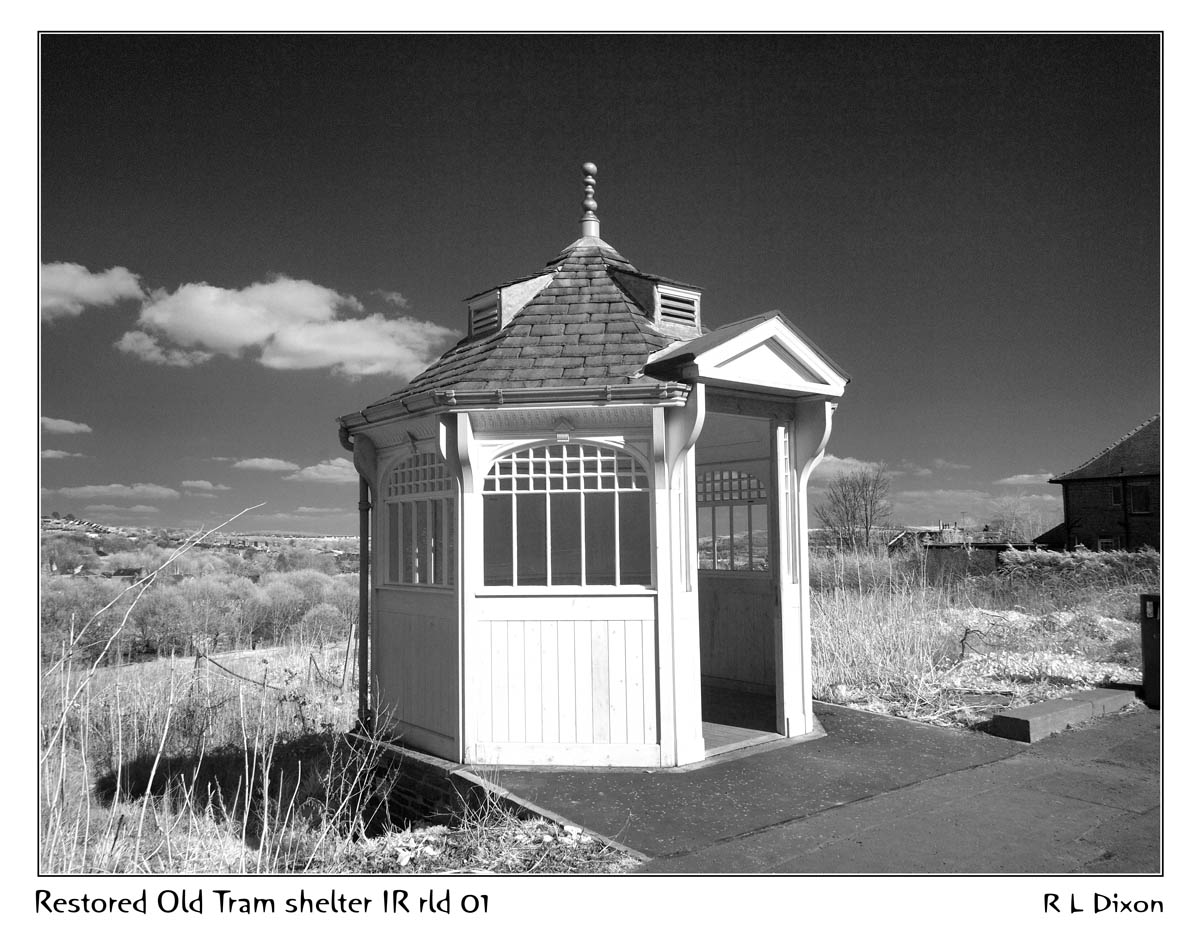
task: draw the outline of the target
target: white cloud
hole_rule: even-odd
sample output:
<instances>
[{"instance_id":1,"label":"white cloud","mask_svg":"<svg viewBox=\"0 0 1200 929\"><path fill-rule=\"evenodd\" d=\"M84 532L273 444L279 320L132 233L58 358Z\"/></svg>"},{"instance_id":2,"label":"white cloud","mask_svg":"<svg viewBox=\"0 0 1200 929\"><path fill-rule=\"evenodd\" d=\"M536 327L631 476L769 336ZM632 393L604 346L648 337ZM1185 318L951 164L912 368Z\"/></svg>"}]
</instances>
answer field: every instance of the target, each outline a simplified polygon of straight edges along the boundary
<instances>
[{"instance_id":1,"label":"white cloud","mask_svg":"<svg viewBox=\"0 0 1200 929\"><path fill-rule=\"evenodd\" d=\"M40 452L40 457L44 459L58 459L74 457L86 457L81 453L77 453L54 449L45 449Z\"/></svg>"},{"instance_id":2,"label":"white cloud","mask_svg":"<svg viewBox=\"0 0 1200 929\"><path fill-rule=\"evenodd\" d=\"M86 424L73 422L68 420L58 419L42 416L40 421L43 429L47 432L61 434L69 434L92 433L91 427Z\"/></svg>"},{"instance_id":3,"label":"white cloud","mask_svg":"<svg viewBox=\"0 0 1200 929\"><path fill-rule=\"evenodd\" d=\"M300 325L279 332L263 349L261 363L267 367L285 370L327 368L348 377L391 374L408 379L422 371L436 356L441 346L459 333L439 325L406 317L387 319L378 313L365 318Z\"/></svg>"},{"instance_id":4,"label":"white cloud","mask_svg":"<svg viewBox=\"0 0 1200 929\"><path fill-rule=\"evenodd\" d=\"M1040 473L1036 474L1018 474L993 482L998 485L1037 485L1044 484L1054 475L1050 473Z\"/></svg>"},{"instance_id":5,"label":"white cloud","mask_svg":"<svg viewBox=\"0 0 1200 929\"><path fill-rule=\"evenodd\" d=\"M371 292L380 296L388 303L400 309L406 309L409 305L409 300L401 293L397 291L375 290Z\"/></svg>"},{"instance_id":6,"label":"white cloud","mask_svg":"<svg viewBox=\"0 0 1200 929\"><path fill-rule=\"evenodd\" d=\"M925 501L934 502L948 507L972 504L976 505L982 502L990 501L993 497L989 492L975 489L933 489L931 490L910 490L897 492L893 496L900 500Z\"/></svg>"},{"instance_id":7,"label":"white cloud","mask_svg":"<svg viewBox=\"0 0 1200 929\"><path fill-rule=\"evenodd\" d=\"M146 505L136 505L125 507L112 504L98 504L85 506L85 511L96 513L102 513L110 515L148 515L160 512L157 507Z\"/></svg>"},{"instance_id":8,"label":"white cloud","mask_svg":"<svg viewBox=\"0 0 1200 929\"><path fill-rule=\"evenodd\" d=\"M935 458L932 463L935 468L946 470L967 470L971 468L970 465L955 463L939 458Z\"/></svg>"},{"instance_id":9,"label":"white cloud","mask_svg":"<svg viewBox=\"0 0 1200 929\"><path fill-rule=\"evenodd\" d=\"M71 498L152 499L164 500L169 499L177 499L181 496L179 492L173 489L155 484L139 483L128 485L114 483L106 485L90 485L60 488L55 492L63 496Z\"/></svg>"},{"instance_id":10,"label":"white cloud","mask_svg":"<svg viewBox=\"0 0 1200 929\"><path fill-rule=\"evenodd\" d=\"M361 309L357 300L308 281L279 277L271 281L253 284L240 290L216 287L205 283L185 283L173 293L154 291L138 319L144 328L161 333L176 343L188 347L199 346L234 357L248 347L265 343L280 331L299 324L332 320L341 307L356 311Z\"/></svg>"},{"instance_id":11,"label":"white cloud","mask_svg":"<svg viewBox=\"0 0 1200 929\"><path fill-rule=\"evenodd\" d=\"M296 509L295 513L298 515L310 516L332 514L339 513L343 514L348 512L347 507L317 507L301 506Z\"/></svg>"},{"instance_id":12,"label":"white cloud","mask_svg":"<svg viewBox=\"0 0 1200 929\"><path fill-rule=\"evenodd\" d=\"M239 469L273 471L298 471L300 466L292 462L274 458L267 458L262 457L238 460L231 467Z\"/></svg>"},{"instance_id":13,"label":"white cloud","mask_svg":"<svg viewBox=\"0 0 1200 929\"><path fill-rule=\"evenodd\" d=\"M65 262L42 264L40 278L40 304L41 316L44 321L79 316L86 307L110 305L124 299L141 299L144 295L137 275L122 267L115 267L103 272L91 272L83 265Z\"/></svg>"},{"instance_id":14,"label":"white cloud","mask_svg":"<svg viewBox=\"0 0 1200 929\"><path fill-rule=\"evenodd\" d=\"M231 488L222 484L215 484L206 480L183 480L180 486L186 489L201 491L226 491Z\"/></svg>"},{"instance_id":15,"label":"white cloud","mask_svg":"<svg viewBox=\"0 0 1200 929\"><path fill-rule=\"evenodd\" d=\"M904 525L933 525L939 521L960 522L965 518L968 523L985 523L1011 498L984 490L966 488L962 489L911 490L895 492L891 495L894 511L894 521ZM1057 511L1061 519L1061 499L1053 494L1030 494L1020 497L1050 520Z\"/></svg>"},{"instance_id":16,"label":"white cloud","mask_svg":"<svg viewBox=\"0 0 1200 929\"><path fill-rule=\"evenodd\" d=\"M359 476L352 463L349 459L341 458L327 460L305 468L284 478L286 480L337 483L349 483L359 481Z\"/></svg>"},{"instance_id":17,"label":"white cloud","mask_svg":"<svg viewBox=\"0 0 1200 929\"><path fill-rule=\"evenodd\" d=\"M278 370L328 369L348 377L387 373L410 378L429 364L444 344L460 333L436 324L405 317L390 319L378 314L362 317L363 306L357 299L309 281L281 276L240 289L221 288L204 283L183 284L172 293L162 290L153 292L141 311L138 331L127 332L116 344L118 348L154 363L187 366L199 364L218 354L234 358L256 355L260 365ZM397 305L404 296L389 291L384 298Z\"/></svg>"},{"instance_id":18,"label":"white cloud","mask_svg":"<svg viewBox=\"0 0 1200 929\"><path fill-rule=\"evenodd\" d=\"M842 474L863 469L874 469L879 466L879 462L873 462L850 457L841 457L829 454L825 454L815 468L810 476L810 483L816 485L828 482Z\"/></svg>"},{"instance_id":19,"label":"white cloud","mask_svg":"<svg viewBox=\"0 0 1200 929\"><path fill-rule=\"evenodd\" d=\"M130 331L125 333L113 345L120 350L132 354L146 362L168 366L183 367L192 367L209 360L214 356L211 352L164 348L153 336L141 331Z\"/></svg>"}]
</instances>

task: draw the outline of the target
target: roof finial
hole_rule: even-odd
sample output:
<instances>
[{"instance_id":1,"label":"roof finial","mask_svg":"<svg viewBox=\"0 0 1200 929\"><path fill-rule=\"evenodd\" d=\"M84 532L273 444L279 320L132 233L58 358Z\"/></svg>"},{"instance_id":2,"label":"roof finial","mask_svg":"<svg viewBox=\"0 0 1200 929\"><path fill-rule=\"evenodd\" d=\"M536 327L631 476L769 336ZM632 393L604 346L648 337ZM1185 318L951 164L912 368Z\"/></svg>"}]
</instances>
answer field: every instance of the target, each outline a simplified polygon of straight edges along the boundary
<instances>
[{"instance_id":1,"label":"roof finial","mask_svg":"<svg viewBox=\"0 0 1200 929\"><path fill-rule=\"evenodd\" d=\"M594 199L595 187L595 176L598 170L594 163L588 162L581 165L584 176L584 184L585 196L582 202L582 206L585 211L581 219L583 237L599 237L599 221L596 215L597 204Z\"/></svg>"}]
</instances>

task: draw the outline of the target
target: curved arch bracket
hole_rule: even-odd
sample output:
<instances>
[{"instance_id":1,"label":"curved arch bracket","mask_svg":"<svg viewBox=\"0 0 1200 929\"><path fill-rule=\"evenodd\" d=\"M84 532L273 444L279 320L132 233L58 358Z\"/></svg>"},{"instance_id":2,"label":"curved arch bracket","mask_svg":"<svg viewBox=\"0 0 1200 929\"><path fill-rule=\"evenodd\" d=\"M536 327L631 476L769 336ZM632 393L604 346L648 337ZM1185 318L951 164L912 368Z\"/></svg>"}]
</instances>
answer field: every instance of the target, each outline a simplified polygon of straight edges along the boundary
<instances>
[{"instance_id":1,"label":"curved arch bracket","mask_svg":"<svg viewBox=\"0 0 1200 929\"><path fill-rule=\"evenodd\" d=\"M360 475L374 489L377 485L377 472L378 456L376 447L371 439L367 435L359 433L353 437L353 463L356 470Z\"/></svg>"},{"instance_id":2,"label":"curved arch bracket","mask_svg":"<svg viewBox=\"0 0 1200 929\"><path fill-rule=\"evenodd\" d=\"M679 471L689 452L696 444L703 429L706 413L705 384L697 383L692 386L686 405L668 417L667 426L666 447L663 451L664 456L670 456L666 463L668 468L671 486L676 486L679 479Z\"/></svg>"}]
</instances>

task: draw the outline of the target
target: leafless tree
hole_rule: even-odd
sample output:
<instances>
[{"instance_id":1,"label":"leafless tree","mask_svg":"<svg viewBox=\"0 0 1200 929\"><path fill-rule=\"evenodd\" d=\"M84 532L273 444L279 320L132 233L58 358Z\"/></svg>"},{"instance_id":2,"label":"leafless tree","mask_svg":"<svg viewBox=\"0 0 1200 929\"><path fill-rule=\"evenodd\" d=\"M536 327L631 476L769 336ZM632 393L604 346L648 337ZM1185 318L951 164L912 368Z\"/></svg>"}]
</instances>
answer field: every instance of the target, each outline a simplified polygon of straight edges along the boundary
<instances>
[{"instance_id":1,"label":"leafless tree","mask_svg":"<svg viewBox=\"0 0 1200 929\"><path fill-rule=\"evenodd\" d=\"M888 496L890 492L890 479L882 463L870 468L860 468L839 474L828 486L824 500L814 507L815 514L822 525L836 534L841 543L856 548L869 549L872 529L882 527L891 516L891 505Z\"/></svg>"},{"instance_id":2,"label":"leafless tree","mask_svg":"<svg viewBox=\"0 0 1200 929\"><path fill-rule=\"evenodd\" d=\"M1005 539L1013 541L1030 541L1047 529L1048 519L1043 507L1039 506L1039 501L1026 496L1007 496L996 499L989 522L993 528Z\"/></svg>"}]
</instances>

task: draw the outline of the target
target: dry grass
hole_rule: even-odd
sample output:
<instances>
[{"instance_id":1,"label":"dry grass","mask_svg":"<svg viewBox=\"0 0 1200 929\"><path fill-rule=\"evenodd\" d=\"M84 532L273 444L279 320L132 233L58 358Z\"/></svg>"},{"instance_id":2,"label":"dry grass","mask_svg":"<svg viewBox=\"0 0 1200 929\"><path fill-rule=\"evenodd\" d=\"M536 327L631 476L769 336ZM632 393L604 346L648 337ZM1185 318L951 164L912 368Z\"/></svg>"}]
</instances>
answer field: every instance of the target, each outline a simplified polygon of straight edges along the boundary
<instances>
[{"instance_id":1,"label":"dry grass","mask_svg":"<svg viewBox=\"0 0 1200 929\"><path fill-rule=\"evenodd\" d=\"M1024 705L1083 688L1141 680L1140 630L1137 622L1139 593L1158 589L1160 560L1157 553L1051 553L1007 554L1005 568L1000 574L965 578L940 587L924 583L917 563L873 555L833 554L814 559L812 608L814 692L815 698L945 725L976 726L1001 707Z\"/></svg>"},{"instance_id":2,"label":"dry grass","mask_svg":"<svg viewBox=\"0 0 1200 929\"><path fill-rule=\"evenodd\" d=\"M44 661L40 698L40 870L47 874L116 873L423 873L463 870L494 872L612 872L630 869L636 862L591 837L540 820L524 821L496 808L473 813L452 827L394 829L386 818L386 800L396 774L360 742L346 739L357 709L356 644L340 629L337 645L322 642L134 664L109 664L109 650L136 616L151 581L147 579L120 592L62 641L59 654ZM79 647L105 629L98 650Z\"/></svg>"},{"instance_id":3,"label":"dry grass","mask_svg":"<svg viewBox=\"0 0 1200 929\"><path fill-rule=\"evenodd\" d=\"M342 668L342 650L279 649L220 658L228 673L207 662L162 661L101 670L80 689L68 665L45 677L43 694L42 823L42 870L46 873L260 873L620 872L637 863L589 836L542 820L522 820L498 807L472 812L457 824L395 829L386 820L386 797L395 776L361 743L350 744L341 734L350 728L357 699L353 677L343 690L333 672Z\"/></svg>"}]
</instances>

